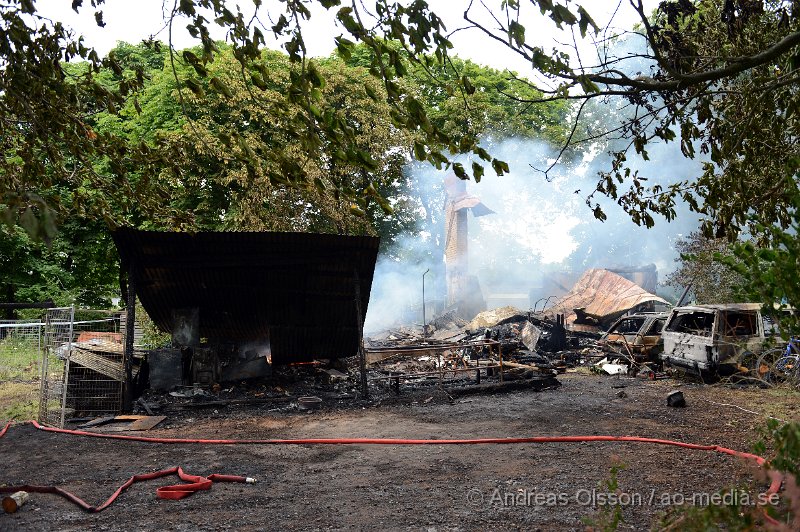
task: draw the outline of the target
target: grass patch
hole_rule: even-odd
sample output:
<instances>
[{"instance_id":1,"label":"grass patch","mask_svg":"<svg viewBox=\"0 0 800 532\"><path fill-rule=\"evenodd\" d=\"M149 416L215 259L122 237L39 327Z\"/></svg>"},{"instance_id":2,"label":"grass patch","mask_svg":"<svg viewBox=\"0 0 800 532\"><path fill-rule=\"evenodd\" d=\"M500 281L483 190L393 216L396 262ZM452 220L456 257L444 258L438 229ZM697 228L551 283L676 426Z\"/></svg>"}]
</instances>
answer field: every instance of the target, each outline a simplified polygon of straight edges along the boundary
<instances>
[{"instance_id":1,"label":"grass patch","mask_svg":"<svg viewBox=\"0 0 800 532\"><path fill-rule=\"evenodd\" d=\"M38 415L39 405L39 383L6 382L0 382L0 421L11 420L21 420L36 419Z\"/></svg>"},{"instance_id":2,"label":"grass patch","mask_svg":"<svg viewBox=\"0 0 800 532\"><path fill-rule=\"evenodd\" d=\"M786 420L798 420L799 418L796 405L800 399L800 391L794 386L788 383L783 383L771 388L759 390L761 397L759 397L759 409L764 415Z\"/></svg>"},{"instance_id":3,"label":"grass patch","mask_svg":"<svg viewBox=\"0 0 800 532\"><path fill-rule=\"evenodd\" d=\"M40 376L40 370L41 356L36 342L24 338L10 337L0 341L0 381L31 381L38 380Z\"/></svg>"}]
</instances>

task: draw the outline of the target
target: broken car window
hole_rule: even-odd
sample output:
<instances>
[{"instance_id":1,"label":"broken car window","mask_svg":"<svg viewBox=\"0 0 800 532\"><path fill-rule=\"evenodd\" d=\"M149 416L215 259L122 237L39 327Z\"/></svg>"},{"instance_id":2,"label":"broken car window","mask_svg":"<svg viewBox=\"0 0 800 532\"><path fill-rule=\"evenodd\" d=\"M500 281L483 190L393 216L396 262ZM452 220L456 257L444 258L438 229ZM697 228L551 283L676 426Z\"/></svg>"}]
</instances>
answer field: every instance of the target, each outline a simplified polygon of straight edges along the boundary
<instances>
[{"instance_id":1,"label":"broken car window","mask_svg":"<svg viewBox=\"0 0 800 532\"><path fill-rule=\"evenodd\" d=\"M691 334L701 336L711 336L714 320L714 313L697 311L693 312L674 314L666 328L666 330L674 332Z\"/></svg>"},{"instance_id":2,"label":"broken car window","mask_svg":"<svg viewBox=\"0 0 800 532\"><path fill-rule=\"evenodd\" d=\"M756 322L757 317L755 312L724 312L724 323L723 336L751 336L759 333Z\"/></svg>"},{"instance_id":3,"label":"broken car window","mask_svg":"<svg viewBox=\"0 0 800 532\"><path fill-rule=\"evenodd\" d=\"M645 334L647 336L656 335L660 335L660 334L664 327L666 320L665 318L663 319L658 319L653 321L648 330Z\"/></svg>"},{"instance_id":4,"label":"broken car window","mask_svg":"<svg viewBox=\"0 0 800 532\"><path fill-rule=\"evenodd\" d=\"M620 334L629 334L637 333L641 327L644 322L644 318L629 318L621 321L609 330L609 334L613 333Z\"/></svg>"}]
</instances>

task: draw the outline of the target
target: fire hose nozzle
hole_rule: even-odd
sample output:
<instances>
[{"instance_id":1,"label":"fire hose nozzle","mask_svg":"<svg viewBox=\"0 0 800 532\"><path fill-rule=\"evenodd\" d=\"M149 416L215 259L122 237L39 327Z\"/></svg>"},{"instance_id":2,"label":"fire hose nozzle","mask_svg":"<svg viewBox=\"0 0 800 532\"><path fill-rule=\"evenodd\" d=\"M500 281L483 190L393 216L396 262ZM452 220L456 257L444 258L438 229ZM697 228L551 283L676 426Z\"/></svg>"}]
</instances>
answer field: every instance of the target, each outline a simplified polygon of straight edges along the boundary
<instances>
[{"instance_id":1,"label":"fire hose nozzle","mask_svg":"<svg viewBox=\"0 0 800 532\"><path fill-rule=\"evenodd\" d=\"M245 482L250 484L254 484L257 482L255 478L247 477L245 480Z\"/></svg>"}]
</instances>

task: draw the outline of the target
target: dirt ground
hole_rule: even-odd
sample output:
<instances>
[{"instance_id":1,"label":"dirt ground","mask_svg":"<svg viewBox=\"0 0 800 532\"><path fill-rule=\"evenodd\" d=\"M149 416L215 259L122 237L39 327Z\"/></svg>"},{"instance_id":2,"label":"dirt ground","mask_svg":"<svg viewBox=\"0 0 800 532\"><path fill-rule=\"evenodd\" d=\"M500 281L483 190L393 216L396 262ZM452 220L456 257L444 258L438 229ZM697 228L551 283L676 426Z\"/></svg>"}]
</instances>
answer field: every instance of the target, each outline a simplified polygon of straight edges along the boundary
<instances>
[{"instance_id":1,"label":"dirt ground","mask_svg":"<svg viewBox=\"0 0 800 532\"><path fill-rule=\"evenodd\" d=\"M744 461L716 453L634 443L575 443L447 446L269 445L202 446L111 441L36 431L32 426L18 426L0 440L0 484L53 484L69 490L92 504L99 504L130 476L179 465L192 474L224 473L256 477L256 485L219 483L182 501L157 500L155 488L178 481L173 477L134 485L103 513L88 514L55 495L36 494L15 514L0 514L0 530L372 530L523 530L586 529L586 519L602 521L612 464L622 463L616 495L623 509L622 530L656 528L663 513L696 493L712 493L742 483L756 495L764 487ZM290 409L229 407L172 417L145 436L215 438L335 438L339 437L470 438L558 435L639 435L751 450L765 417L741 411L737 406L767 414L787 416L797 399L791 392L750 388L735 389L695 384L582 374L559 375L562 386L540 392L527 390L450 399L443 393L426 392L375 405L356 403L309 413ZM667 408L666 394L679 386L687 398L686 408Z\"/></svg>"}]
</instances>

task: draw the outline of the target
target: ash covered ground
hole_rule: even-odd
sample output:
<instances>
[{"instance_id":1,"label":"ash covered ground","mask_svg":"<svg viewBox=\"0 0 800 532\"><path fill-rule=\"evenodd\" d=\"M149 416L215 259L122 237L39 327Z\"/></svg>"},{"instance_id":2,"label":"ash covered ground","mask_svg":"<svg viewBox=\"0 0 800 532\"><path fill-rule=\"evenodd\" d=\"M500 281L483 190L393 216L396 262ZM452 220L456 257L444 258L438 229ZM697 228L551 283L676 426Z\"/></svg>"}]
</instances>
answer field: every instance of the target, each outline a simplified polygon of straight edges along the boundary
<instances>
[{"instance_id":1,"label":"ash covered ground","mask_svg":"<svg viewBox=\"0 0 800 532\"><path fill-rule=\"evenodd\" d=\"M0 441L4 465L0 483L53 484L72 491L92 504L99 504L130 476L178 465L193 474L225 473L256 477L257 485L219 484L181 501L158 500L154 488L177 481L171 478L134 485L104 512L90 515L56 496L36 494L16 514L0 515L1 530L334 530L345 529L452 530L585 529L587 519L601 521L603 506L592 506L591 493L604 494L613 464L623 464L618 476L619 489L633 497L633 503L623 507L622 529L642 529L656 525L670 507L657 503L663 495L712 493L741 484L755 494L765 488L747 462L715 453L633 443L571 443L449 446L285 445L181 445L113 441L39 432L29 426L17 426ZM765 419L727 405L746 405L752 410L775 415L792 412L791 396L756 388L737 388L593 375L582 370L558 376L562 386L537 392L527 389L454 398L435 387L366 402L353 398L324 402L318 411L301 411L289 404L232 404L176 411L145 436L196 438L475 438L556 435L639 435L750 450ZM688 400L685 408L667 408L665 396L678 385ZM567 502L548 504L546 493L567 497Z\"/></svg>"}]
</instances>

